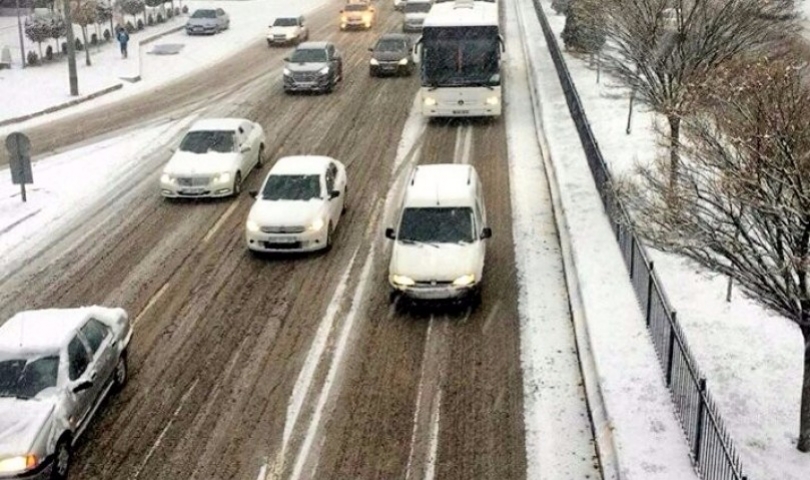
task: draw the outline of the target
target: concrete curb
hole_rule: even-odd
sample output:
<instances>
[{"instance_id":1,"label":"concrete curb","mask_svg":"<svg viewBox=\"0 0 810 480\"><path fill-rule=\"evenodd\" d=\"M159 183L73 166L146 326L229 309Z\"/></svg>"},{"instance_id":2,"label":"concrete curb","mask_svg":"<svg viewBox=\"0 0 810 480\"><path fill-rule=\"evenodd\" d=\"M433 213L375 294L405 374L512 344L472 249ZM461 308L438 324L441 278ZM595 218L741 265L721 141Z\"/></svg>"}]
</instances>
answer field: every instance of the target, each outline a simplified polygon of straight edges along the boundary
<instances>
[{"instance_id":1,"label":"concrete curb","mask_svg":"<svg viewBox=\"0 0 810 480\"><path fill-rule=\"evenodd\" d=\"M559 237L568 294L569 309L573 322L581 375L588 405L596 451L603 480L620 480L619 462L614 444L612 427L606 409L593 353L591 349L585 309L582 301L575 260L573 255L569 229L561 197L556 169L542 125L542 107L537 90L538 82L535 75L536 70L532 56L525 41L521 45L529 67L528 71L531 102L535 129L544 167L548 175L554 219ZM516 7L515 11L522 38L526 39L522 10Z\"/></svg>"},{"instance_id":2,"label":"concrete curb","mask_svg":"<svg viewBox=\"0 0 810 480\"><path fill-rule=\"evenodd\" d=\"M59 105L53 106L43 110L22 116L0 121L0 127L29 120L30 119L38 117L80 104L120 89L124 86L119 82L118 84L111 86L93 93L70 101Z\"/></svg>"}]
</instances>

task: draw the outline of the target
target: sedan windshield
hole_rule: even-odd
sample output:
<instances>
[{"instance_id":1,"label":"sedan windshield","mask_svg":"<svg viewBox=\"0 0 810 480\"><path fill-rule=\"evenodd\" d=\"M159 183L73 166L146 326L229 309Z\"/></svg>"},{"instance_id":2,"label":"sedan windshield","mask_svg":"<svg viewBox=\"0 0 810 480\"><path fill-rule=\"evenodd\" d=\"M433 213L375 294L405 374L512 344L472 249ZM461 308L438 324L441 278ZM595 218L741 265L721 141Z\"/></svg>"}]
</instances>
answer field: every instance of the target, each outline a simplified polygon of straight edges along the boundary
<instances>
[{"instance_id":1,"label":"sedan windshield","mask_svg":"<svg viewBox=\"0 0 810 480\"><path fill-rule=\"evenodd\" d=\"M293 63L321 63L327 61L326 51L323 49L296 49L289 60Z\"/></svg>"},{"instance_id":2,"label":"sedan windshield","mask_svg":"<svg viewBox=\"0 0 810 480\"><path fill-rule=\"evenodd\" d=\"M262 192L262 200L304 200L317 199L321 198L320 176L316 175L271 175L268 180Z\"/></svg>"},{"instance_id":3,"label":"sedan windshield","mask_svg":"<svg viewBox=\"0 0 810 480\"><path fill-rule=\"evenodd\" d=\"M296 26L297 24L297 19L295 18L277 18L272 26L283 27Z\"/></svg>"},{"instance_id":4,"label":"sedan windshield","mask_svg":"<svg viewBox=\"0 0 810 480\"><path fill-rule=\"evenodd\" d=\"M368 6L367 5L359 4L350 4L345 6L345 11L349 11L353 12L358 11L363 11L368 10Z\"/></svg>"},{"instance_id":5,"label":"sedan windshield","mask_svg":"<svg viewBox=\"0 0 810 480\"><path fill-rule=\"evenodd\" d=\"M427 13L430 11L432 4L425 2L408 2L405 4L404 13Z\"/></svg>"},{"instance_id":6,"label":"sedan windshield","mask_svg":"<svg viewBox=\"0 0 810 480\"><path fill-rule=\"evenodd\" d=\"M407 46L405 41L397 39L382 39L377 43L375 47L375 51L384 52L401 52L407 50Z\"/></svg>"},{"instance_id":7,"label":"sedan windshield","mask_svg":"<svg viewBox=\"0 0 810 480\"><path fill-rule=\"evenodd\" d=\"M234 145L233 132L229 131L192 131L187 134L179 147L181 151L196 153L206 153L210 151L222 153L234 152Z\"/></svg>"},{"instance_id":8,"label":"sedan windshield","mask_svg":"<svg viewBox=\"0 0 810 480\"><path fill-rule=\"evenodd\" d=\"M58 355L47 355L45 356L33 356L29 358L17 358L0 360L0 397L32 398L45 389L56 386L59 361Z\"/></svg>"},{"instance_id":9,"label":"sedan windshield","mask_svg":"<svg viewBox=\"0 0 810 480\"><path fill-rule=\"evenodd\" d=\"M197 10L192 14L191 18L215 18L216 16L216 11L214 10Z\"/></svg>"},{"instance_id":10,"label":"sedan windshield","mask_svg":"<svg viewBox=\"0 0 810 480\"><path fill-rule=\"evenodd\" d=\"M453 208L408 208L404 210L399 231L398 240L408 242L441 243L471 243L474 239L473 218L472 209L468 207L457 207Z\"/></svg>"}]
</instances>

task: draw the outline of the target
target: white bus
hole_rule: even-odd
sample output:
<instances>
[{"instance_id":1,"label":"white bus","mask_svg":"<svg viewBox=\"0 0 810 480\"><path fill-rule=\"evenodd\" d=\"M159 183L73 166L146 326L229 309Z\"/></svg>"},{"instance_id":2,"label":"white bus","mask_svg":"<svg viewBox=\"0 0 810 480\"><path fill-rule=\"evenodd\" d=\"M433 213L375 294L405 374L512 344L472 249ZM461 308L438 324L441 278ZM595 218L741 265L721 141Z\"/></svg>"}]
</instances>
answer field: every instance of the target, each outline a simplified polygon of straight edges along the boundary
<instances>
[{"instance_id":1,"label":"white bus","mask_svg":"<svg viewBox=\"0 0 810 480\"><path fill-rule=\"evenodd\" d=\"M478 0L456 0L449 2L435 2L425 20L421 37L417 43L416 53L421 65L421 102L423 115L430 117L460 117L499 116L501 112L501 84L500 59L503 48L503 40L499 30L498 3Z\"/></svg>"}]
</instances>

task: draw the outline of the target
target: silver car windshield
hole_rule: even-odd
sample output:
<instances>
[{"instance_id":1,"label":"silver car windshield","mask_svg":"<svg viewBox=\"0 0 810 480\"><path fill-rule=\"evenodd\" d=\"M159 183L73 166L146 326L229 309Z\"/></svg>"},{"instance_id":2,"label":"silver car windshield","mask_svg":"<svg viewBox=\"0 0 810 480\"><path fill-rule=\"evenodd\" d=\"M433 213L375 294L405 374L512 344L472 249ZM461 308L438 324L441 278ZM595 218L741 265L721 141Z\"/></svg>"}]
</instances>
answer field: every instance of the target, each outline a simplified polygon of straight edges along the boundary
<instances>
[{"instance_id":1,"label":"silver car windshield","mask_svg":"<svg viewBox=\"0 0 810 480\"><path fill-rule=\"evenodd\" d=\"M469 243L474 240L473 223L473 213L470 207L453 207L451 208L406 208L403 213L397 240L407 242L436 243Z\"/></svg>"},{"instance_id":2,"label":"silver car windshield","mask_svg":"<svg viewBox=\"0 0 810 480\"><path fill-rule=\"evenodd\" d=\"M214 10L196 10L191 16L191 18L216 18L216 11Z\"/></svg>"},{"instance_id":3,"label":"silver car windshield","mask_svg":"<svg viewBox=\"0 0 810 480\"><path fill-rule=\"evenodd\" d=\"M321 198L320 176L316 175L271 175L268 180L262 192L262 200L308 200Z\"/></svg>"},{"instance_id":4,"label":"silver car windshield","mask_svg":"<svg viewBox=\"0 0 810 480\"><path fill-rule=\"evenodd\" d=\"M180 150L195 153L206 153L210 151L222 153L226 153L234 151L234 134L230 131L192 131L185 136L180 146Z\"/></svg>"},{"instance_id":5,"label":"silver car windshield","mask_svg":"<svg viewBox=\"0 0 810 480\"><path fill-rule=\"evenodd\" d=\"M33 355L29 357L15 358L8 358L0 360L0 397L32 398L44 390L56 386L59 361L58 355L54 353L46 355Z\"/></svg>"}]
</instances>

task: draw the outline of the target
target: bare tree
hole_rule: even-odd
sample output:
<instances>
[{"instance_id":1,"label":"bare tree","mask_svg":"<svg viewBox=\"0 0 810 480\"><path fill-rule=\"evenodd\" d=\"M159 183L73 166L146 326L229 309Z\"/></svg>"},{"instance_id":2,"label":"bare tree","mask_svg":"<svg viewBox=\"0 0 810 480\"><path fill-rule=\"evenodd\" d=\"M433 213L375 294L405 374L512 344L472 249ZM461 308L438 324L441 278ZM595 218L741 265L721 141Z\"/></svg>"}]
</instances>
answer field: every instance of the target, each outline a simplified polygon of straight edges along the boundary
<instances>
[{"instance_id":1,"label":"bare tree","mask_svg":"<svg viewBox=\"0 0 810 480\"><path fill-rule=\"evenodd\" d=\"M810 87L802 80L809 72L797 62L775 59L748 63L738 62L717 70L712 80L701 86L701 113L684 119L685 138L677 188L670 188L669 181L670 171L667 158L639 169L640 174L621 189L622 198L627 201L638 233L656 247L682 255L711 270L731 277L746 296L795 322L803 336L805 347L798 450L810 452L810 122Z\"/></svg>"},{"instance_id":2,"label":"bare tree","mask_svg":"<svg viewBox=\"0 0 810 480\"><path fill-rule=\"evenodd\" d=\"M671 185L675 185L678 174L681 120L691 111L695 97L689 90L704 81L719 66L745 52L765 51L779 43L796 28L792 20L793 6L789 0L766 1L756 0L605 0L602 6L608 45L603 49L605 68L617 78L620 83L631 88L636 98L666 116L669 127Z\"/></svg>"},{"instance_id":3,"label":"bare tree","mask_svg":"<svg viewBox=\"0 0 810 480\"><path fill-rule=\"evenodd\" d=\"M87 26L95 22L97 17L97 11L98 5L95 0L74 0L72 3L72 18L75 23L79 25L81 29L86 57L86 65L91 67L90 48L87 37Z\"/></svg>"}]
</instances>

